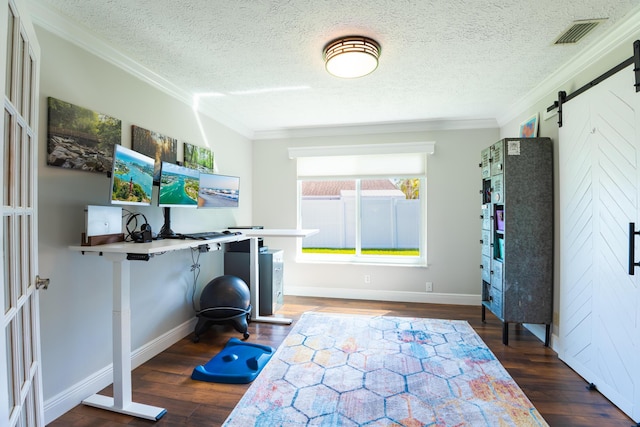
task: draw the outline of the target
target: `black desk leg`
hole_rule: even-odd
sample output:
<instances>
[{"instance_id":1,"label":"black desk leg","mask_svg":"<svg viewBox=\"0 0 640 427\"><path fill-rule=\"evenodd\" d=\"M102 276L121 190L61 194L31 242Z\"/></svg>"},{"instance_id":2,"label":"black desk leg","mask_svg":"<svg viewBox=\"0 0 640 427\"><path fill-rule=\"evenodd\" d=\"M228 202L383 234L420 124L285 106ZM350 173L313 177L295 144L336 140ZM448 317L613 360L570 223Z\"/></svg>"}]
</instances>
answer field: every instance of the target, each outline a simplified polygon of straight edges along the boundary
<instances>
[{"instance_id":1,"label":"black desk leg","mask_svg":"<svg viewBox=\"0 0 640 427\"><path fill-rule=\"evenodd\" d=\"M550 342L551 324L546 324L545 342L544 345L549 348Z\"/></svg>"},{"instance_id":2,"label":"black desk leg","mask_svg":"<svg viewBox=\"0 0 640 427\"><path fill-rule=\"evenodd\" d=\"M505 322L503 324L503 343L504 345L508 345L508 324L509 323Z\"/></svg>"}]
</instances>

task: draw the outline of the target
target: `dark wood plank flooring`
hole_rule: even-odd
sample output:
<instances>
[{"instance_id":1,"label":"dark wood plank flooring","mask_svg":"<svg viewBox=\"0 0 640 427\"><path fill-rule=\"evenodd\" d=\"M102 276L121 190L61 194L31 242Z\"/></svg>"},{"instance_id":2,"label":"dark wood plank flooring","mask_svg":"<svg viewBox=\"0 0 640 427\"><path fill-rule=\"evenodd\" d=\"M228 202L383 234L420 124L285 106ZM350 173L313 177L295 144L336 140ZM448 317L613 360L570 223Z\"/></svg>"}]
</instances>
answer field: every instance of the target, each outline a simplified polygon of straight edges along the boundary
<instances>
[{"instance_id":1,"label":"dark wood plank flooring","mask_svg":"<svg viewBox=\"0 0 640 427\"><path fill-rule=\"evenodd\" d=\"M619 426L623 427L636 426L633 422L598 392L587 390L585 381L559 359L554 351L547 347L523 327L510 325L509 346L502 345L502 324L488 312L486 324L481 323L481 308L474 306L385 302L296 297L286 297L284 307L276 314L297 319L304 311L313 311L388 315L467 320L497 357L551 426ZM167 414L160 420L155 422L79 405L48 425L52 427L62 427L175 426L220 426L235 406L249 386L210 383L191 380L190 375L195 366L203 364L220 351L231 336L241 338L241 334L226 326L214 326L201 337L200 343L193 343L188 336L132 372L133 401L167 408ZM250 323L250 340L276 348L288 334L290 326ZM100 392L111 396L111 386Z\"/></svg>"}]
</instances>

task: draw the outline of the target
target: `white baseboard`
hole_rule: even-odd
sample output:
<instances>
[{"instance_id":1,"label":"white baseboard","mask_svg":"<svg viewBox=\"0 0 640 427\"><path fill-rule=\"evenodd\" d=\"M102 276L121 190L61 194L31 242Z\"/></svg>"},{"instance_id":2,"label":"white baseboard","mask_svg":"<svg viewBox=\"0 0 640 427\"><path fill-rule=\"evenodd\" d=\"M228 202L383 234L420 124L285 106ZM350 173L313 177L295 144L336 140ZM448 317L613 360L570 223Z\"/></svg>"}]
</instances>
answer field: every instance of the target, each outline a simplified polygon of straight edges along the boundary
<instances>
[{"instance_id":1,"label":"white baseboard","mask_svg":"<svg viewBox=\"0 0 640 427\"><path fill-rule=\"evenodd\" d=\"M79 404L86 398L98 392L109 385L113 382L113 365L111 364L49 399L44 402L45 424L50 423ZM154 357L191 333L194 329L197 319L194 318L180 325L139 348L132 351L131 359L132 369L137 367Z\"/></svg>"},{"instance_id":2,"label":"white baseboard","mask_svg":"<svg viewBox=\"0 0 640 427\"><path fill-rule=\"evenodd\" d=\"M157 355L194 331L195 326L197 322L197 318L194 317L150 342L132 351L132 369L136 368Z\"/></svg>"},{"instance_id":3,"label":"white baseboard","mask_svg":"<svg viewBox=\"0 0 640 427\"><path fill-rule=\"evenodd\" d=\"M525 324L524 326L534 335L541 341L544 343L545 339L546 330L545 325L537 324ZM550 338L550 342L549 347L557 353L558 353L558 349L559 337L552 332Z\"/></svg>"},{"instance_id":4,"label":"white baseboard","mask_svg":"<svg viewBox=\"0 0 640 427\"><path fill-rule=\"evenodd\" d=\"M286 295L317 297L383 301L428 303L466 305L475 305L480 306L481 302L481 294L457 294L437 293L376 290L349 289L339 288L286 286L284 291Z\"/></svg>"}]
</instances>

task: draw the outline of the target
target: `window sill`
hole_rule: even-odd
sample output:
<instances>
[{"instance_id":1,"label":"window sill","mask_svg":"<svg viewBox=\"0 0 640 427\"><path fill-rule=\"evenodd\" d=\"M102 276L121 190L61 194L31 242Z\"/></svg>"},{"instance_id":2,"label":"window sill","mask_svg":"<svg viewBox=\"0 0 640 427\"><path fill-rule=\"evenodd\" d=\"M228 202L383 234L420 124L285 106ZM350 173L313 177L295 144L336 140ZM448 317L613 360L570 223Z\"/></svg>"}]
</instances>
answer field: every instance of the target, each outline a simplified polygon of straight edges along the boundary
<instances>
[{"instance_id":1,"label":"window sill","mask_svg":"<svg viewBox=\"0 0 640 427\"><path fill-rule=\"evenodd\" d=\"M295 262L299 264L316 264L351 265L369 265L391 267L409 267L428 268L427 260L421 259L402 260L404 262L392 261L388 259L356 258L346 257L341 259L334 257L306 256L302 256L298 255L295 259Z\"/></svg>"}]
</instances>

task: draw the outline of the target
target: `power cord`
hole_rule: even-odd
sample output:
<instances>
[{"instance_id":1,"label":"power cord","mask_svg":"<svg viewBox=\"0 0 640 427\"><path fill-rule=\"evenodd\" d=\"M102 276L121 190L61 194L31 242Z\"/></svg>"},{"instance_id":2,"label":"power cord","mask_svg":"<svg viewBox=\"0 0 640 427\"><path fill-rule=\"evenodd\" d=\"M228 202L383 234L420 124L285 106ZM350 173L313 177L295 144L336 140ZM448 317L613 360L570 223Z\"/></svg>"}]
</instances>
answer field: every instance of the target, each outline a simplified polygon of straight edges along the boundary
<instances>
[{"instance_id":1,"label":"power cord","mask_svg":"<svg viewBox=\"0 0 640 427\"><path fill-rule=\"evenodd\" d=\"M196 303L195 298L197 283L200 273L200 268L199 259L202 252L197 248L191 248L191 253L192 261L191 270L193 273L193 282L191 298L192 302L192 307L195 313L199 312L196 307ZM194 258L194 254L198 254L195 256Z\"/></svg>"},{"instance_id":2,"label":"power cord","mask_svg":"<svg viewBox=\"0 0 640 427\"><path fill-rule=\"evenodd\" d=\"M125 241L132 241L132 238L130 230L128 228L129 223L132 218L137 214L124 208L122 209L123 213L122 218L126 225L126 229L127 233L125 237ZM137 227L137 222L136 225Z\"/></svg>"},{"instance_id":3,"label":"power cord","mask_svg":"<svg viewBox=\"0 0 640 427\"><path fill-rule=\"evenodd\" d=\"M251 305L246 309L235 307L211 307L201 310L197 310L195 298L198 278L199 278L201 267L199 260L202 253L199 246L191 249L191 257L192 259L191 272L193 272L193 280L191 298L193 311L198 315L209 312L227 310L237 313L224 318L215 318L220 321L233 319L241 315L247 315L251 313Z\"/></svg>"}]
</instances>

